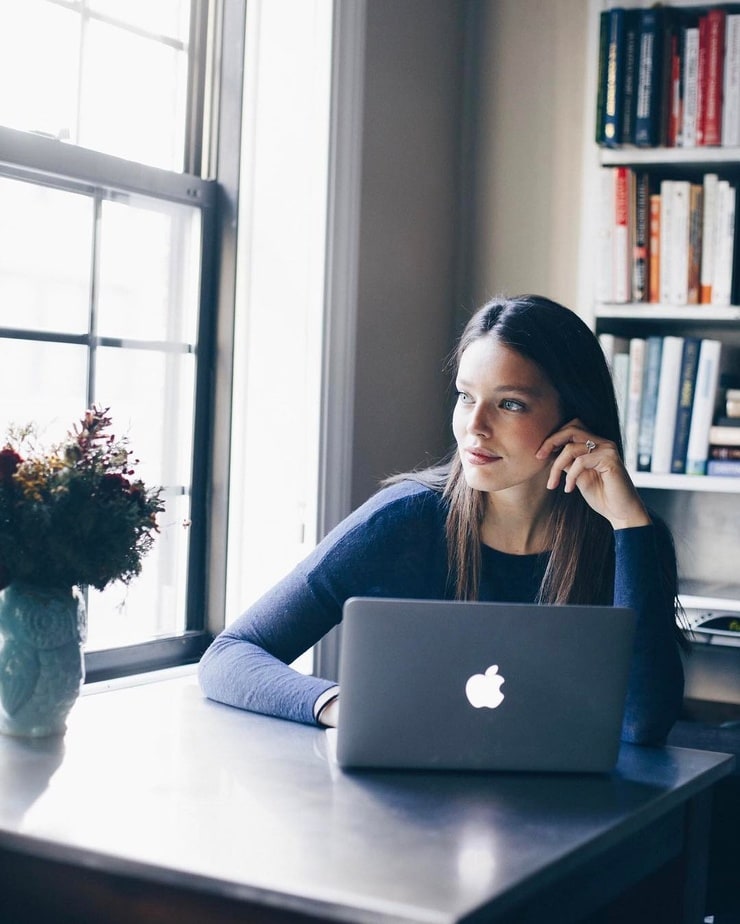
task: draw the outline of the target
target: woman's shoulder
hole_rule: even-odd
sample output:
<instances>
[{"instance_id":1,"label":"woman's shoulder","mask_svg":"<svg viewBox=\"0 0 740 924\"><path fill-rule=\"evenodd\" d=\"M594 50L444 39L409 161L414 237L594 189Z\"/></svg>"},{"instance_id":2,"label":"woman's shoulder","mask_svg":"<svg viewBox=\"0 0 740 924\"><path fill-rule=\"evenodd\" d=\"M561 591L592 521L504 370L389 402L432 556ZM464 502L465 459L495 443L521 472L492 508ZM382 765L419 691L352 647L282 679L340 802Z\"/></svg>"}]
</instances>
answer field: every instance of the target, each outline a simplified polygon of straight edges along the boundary
<instances>
[{"instance_id":1,"label":"woman's shoulder","mask_svg":"<svg viewBox=\"0 0 740 924\"><path fill-rule=\"evenodd\" d=\"M442 492L410 477L390 484L380 489L354 511L347 520L354 525L378 519L399 519L432 517L436 518L446 512L446 502L443 497Z\"/></svg>"}]
</instances>

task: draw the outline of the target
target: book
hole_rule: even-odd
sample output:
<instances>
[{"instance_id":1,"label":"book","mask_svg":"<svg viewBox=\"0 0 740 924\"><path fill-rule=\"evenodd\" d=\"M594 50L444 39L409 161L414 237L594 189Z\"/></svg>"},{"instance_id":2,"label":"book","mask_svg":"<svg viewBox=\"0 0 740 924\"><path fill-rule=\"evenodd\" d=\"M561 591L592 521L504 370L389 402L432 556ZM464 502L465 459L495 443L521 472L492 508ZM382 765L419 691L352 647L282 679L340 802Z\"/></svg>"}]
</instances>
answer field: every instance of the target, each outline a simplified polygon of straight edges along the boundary
<instances>
[{"instance_id":1,"label":"book","mask_svg":"<svg viewBox=\"0 0 740 924\"><path fill-rule=\"evenodd\" d=\"M621 131L619 142L625 146L634 143L635 112L637 75L638 10L634 9L626 9L624 15L624 34L623 41L624 47L622 104Z\"/></svg>"},{"instance_id":2,"label":"book","mask_svg":"<svg viewBox=\"0 0 740 924\"><path fill-rule=\"evenodd\" d=\"M629 188L631 171L626 167L620 166L613 169L615 186L614 191L614 224L613 247L613 300L617 303L626 303L630 301L631 295L631 262L629 207Z\"/></svg>"},{"instance_id":3,"label":"book","mask_svg":"<svg viewBox=\"0 0 740 924\"><path fill-rule=\"evenodd\" d=\"M709 458L714 459L723 459L740 460L740 446L710 446L708 452Z\"/></svg>"},{"instance_id":4,"label":"book","mask_svg":"<svg viewBox=\"0 0 740 924\"><path fill-rule=\"evenodd\" d=\"M698 304L700 296L701 257L702 247L702 218L703 186L692 182L689 191L689 226L687 272L687 304Z\"/></svg>"},{"instance_id":5,"label":"book","mask_svg":"<svg viewBox=\"0 0 740 924\"><path fill-rule=\"evenodd\" d=\"M707 51L708 37L708 18L706 14L701 14L699 18L698 26L699 34L698 61L696 115L696 146L703 146L706 114Z\"/></svg>"},{"instance_id":6,"label":"book","mask_svg":"<svg viewBox=\"0 0 740 924\"><path fill-rule=\"evenodd\" d=\"M724 88L722 106L722 146L740 146L740 13L731 13L726 16L726 36L724 70Z\"/></svg>"},{"instance_id":7,"label":"book","mask_svg":"<svg viewBox=\"0 0 740 924\"><path fill-rule=\"evenodd\" d=\"M624 353L628 352L629 346L629 338L608 332L602 332L597 336L608 365L613 374L613 365L616 353Z\"/></svg>"},{"instance_id":8,"label":"book","mask_svg":"<svg viewBox=\"0 0 740 924\"><path fill-rule=\"evenodd\" d=\"M710 459L707 464L707 475L727 477L736 477L740 476L740 460L730 460Z\"/></svg>"},{"instance_id":9,"label":"book","mask_svg":"<svg viewBox=\"0 0 740 924\"><path fill-rule=\"evenodd\" d=\"M634 125L634 143L639 146L656 146L660 143L661 129L661 89L663 65L663 10L659 8L639 9L638 21L637 58L636 62L637 80Z\"/></svg>"},{"instance_id":10,"label":"book","mask_svg":"<svg viewBox=\"0 0 740 924\"><path fill-rule=\"evenodd\" d=\"M678 94L678 79L680 72L678 11L665 6L661 11L662 15L660 26L662 51L660 82L660 134L659 143L663 146L674 146L676 141Z\"/></svg>"},{"instance_id":11,"label":"book","mask_svg":"<svg viewBox=\"0 0 740 924\"><path fill-rule=\"evenodd\" d=\"M698 87L699 33L698 26L684 26L682 36L682 70L681 74L682 94L681 126L680 131L680 143L682 147L696 147Z\"/></svg>"},{"instance_id":12,"label":"book","mask_svg":"<svg viewBox=\"0 0 740 924\"><path fill-rule=\"evenodd\" d=\"M646 345L638 438L637 471L651 471L652 452L661 364L663 337L651 334L646 341Z\"/></svg>"},{"instance_id":13,"label":"book","mask_svg":"<svg viewBox=\"0 0 740 924\"><path fill-rule=\"evenodd\" d=\"M700 343L700 339L696 337L685 337L683 346L678 395L674 427L674 436L672 453L671 472L675 474L683 474L686 470L686 459L696 380Z\"/></svg>"},{"instance_id":14,"label":"book","mask_svg":"<svg viewBox=\"0 0 740 924\"><path fill-rule=\"evenodd\" d=\"M602 144L608 146L616 146L620 143L622 132L624 78L624 42L625 10L621 8L613 8L605 12L607 23L607 44Z\"/></svg>"},{"instance_id":15,"label":"book","mask_svg":"<svg viewBox=\"0 0 740 924\"><path fill-rule=\"evenodd\" d=\"M711 304L715 264L717 220L716 214L717 204L717 185L720 179L716 173L706 173L703 178L702 231L702 238L700 284L700 304Z\"/></svg>"},{"instance_id":16,"label":"book","mask_svg":"<svg viewBox=\"0 0 740 924\"><path fill-rule=\"evenodd\" d=\"M595 297L598 302L608 303L613 301L614 289L613 255L614 241L614 177L612 168L605 168L599 171L599 201L596 257L599 271L596 275Z\"/></svg>"},{"instance_id":17,"label":"book","mask_svg":"<svg viewBox=\"0 0 740 924\"><path fill-rule=\"evenodd\" d=\"M679 141L682 119L682 89L681 78L682 74L681 59L681 33L678 21L673 24L673 30L670 37L671 56L670 60L668 109L667 118L667 134L666 145L672 147L677 145Z\"/></svg>"},{"instance_id":18,"label":"book","mask_svg":"<svg viewBox=\"0 0 740 924\"><path fill-rule=\"evenodd\" d=\"M607 82L608 36L608 12L602 11L599 17L599 46L596 107L595 130L595 140L597 145L603 145L605 141L604 129L605 123L605 106Z\"/></svg>"},{"instance_id":19,"label":"book","mask_svg":"<svg viewBox=\"0 0 740 924\"><path fill-rule=\"evenodd\" d=\"M707 10L707 34L706 93L704 103L704 145L711 146L720 145L722 140L722 99L724 76L724 56L726 11L718 7Z\"/></svg>"},{"instance_id":20,"label":"book","mask_svg":"<svg viewBox=\"0 0 740 924\"><path fill-rule=\"evenodd\" d=\"M615 353L613 360L612 375L619 416L621 433L624 434L626 430L626 416L628 399L629 373L629 353L626 351Z\"/></svg>"},{"instance_id":21,"label":"book","mask_svg":"<svg viewBox=\"0 0 740 924\"><path fill-rule=\"evenodd\" d=\"M740 447L740 427L727 426L721 425L711 425L709 433L709 440L710 446Z\"/></svg>"},{"instance_id":22,"label":"book","mask_svg":"<svg viewBox=\"0 0 740 924\"><path fill-rule=\"evenodd\" d=\"M643 171L634 174L634 233L632 239L633 252L632 257L632 302L647 302L649 294L648 287L649 259L649 237L650 207L649 174Z\"/></svg>"},{"instance_id":23,"label":"book","mask_svg":"<svg viewBox=\"0 0 740 924\"><path fill-rule=\"evenodd\" d=\"M673 205L673 180L663 179L660 184L660 243L659 252L660 278L659 301L665 304L671 304L672 286L672 278L673 272L671 261L673 250L670 237L673 227L672 209Z\"/></svg>"},{"instance_id":24,"label":"book","mask_svg":"<svg viewBox=\"0 0 740 924\"><path fill-rule=\"evenodd\" d=\"M668 235L668 245L670 248L667 304L680 306L688 304L688 276L690 221L690 182L686 180L676 180L671 183L670 229Z\"/></svg>"},{"instance_id":25,"label":"book","mask_svg":"<svg viewBox=\"0 0 740 924\"><path fill-rule=\"evenodd\" d=\"M663 337L660 378L655 417L655 425L651 463L651 472L666 474L670 472L671 468L676 412L678 400L683 343L684 338L672 335Z\"/></svg>"},{"instance_id":26,"label":"book","mask_svg":"<svg viewBox=\"0 0 740 924\"><path fill-rule=\"evenodd\" d=\"M705 475L709 449L709 433L714 415L719 377L719 369L722 343L716 339L703 338L700 346L689 435L686 453L686 461L685 470L687 474Z\"/></svg>"},{"instance_id":27,"label":"book","mask_svg":"<svg viewBox=\"0 0 740 924\"><path fill-rule=\"evenodd\" d=\"M717 187L717 196L714 275L712 289L712 304L716 306L727 306L731 303L733 274L735 222L735 190L727 180L719 180Z\"/></svg>"},{"instance_id":28,"label":"book","mask_svg":"<svg viewBox=\"0 0 740 924\"><path fill-rule=\"evenodd\" d=\"M645 368L646 339L634 337L629 341L629 373L624 435L624 450L625 464L628 469L633 471L637 469L638 453L638 445L644 372Z\"/></svg>"},{"instance_id":29,"label":"book","mask_svg":"<svg viewBox=\"0 0 740 924\"><path fill-rule=\"evenodd\" d=\"M657 304L660 300L660 237L661 215L661 198L659 193L654 193L649 196L649 235L648 258L648 301Z\"/></svg>"}]
</instances>

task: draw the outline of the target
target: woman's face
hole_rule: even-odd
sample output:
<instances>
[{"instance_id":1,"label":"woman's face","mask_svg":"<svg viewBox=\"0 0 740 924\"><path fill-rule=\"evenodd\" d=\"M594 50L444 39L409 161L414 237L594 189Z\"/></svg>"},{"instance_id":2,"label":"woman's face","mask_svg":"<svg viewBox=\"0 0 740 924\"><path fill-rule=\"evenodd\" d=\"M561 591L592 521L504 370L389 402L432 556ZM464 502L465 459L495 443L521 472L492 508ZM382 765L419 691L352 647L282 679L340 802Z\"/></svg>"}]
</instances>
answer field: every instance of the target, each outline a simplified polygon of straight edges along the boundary
<instances>
[{"instance_id":1,"label":"woman's face","mask_svg":"<svg viewBox=\"0 0 740 924\"><path fill-rule=\"evenodd\" d=\"M491 334L479 338L464 350L460 361L456 383L458 395L453 418L453 430L468 485L474 489L490 493L522 485L544 491L551 460L541 460L534 457L544 439L557 429L562 419L559 397L554 387L537 365L510 348L503 345Z\"/></svg>"}]
</instances>

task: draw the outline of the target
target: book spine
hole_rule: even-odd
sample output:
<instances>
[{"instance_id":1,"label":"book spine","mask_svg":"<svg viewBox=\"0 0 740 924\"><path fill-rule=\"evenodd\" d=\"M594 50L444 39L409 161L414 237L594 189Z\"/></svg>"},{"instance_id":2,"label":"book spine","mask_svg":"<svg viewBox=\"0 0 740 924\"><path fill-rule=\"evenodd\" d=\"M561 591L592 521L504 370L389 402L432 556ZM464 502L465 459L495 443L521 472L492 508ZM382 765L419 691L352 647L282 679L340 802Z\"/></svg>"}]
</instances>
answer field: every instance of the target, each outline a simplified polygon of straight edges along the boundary
<instances>
[{"instance_id":1,"label":"book spine","mask_svg":"<svg viewBox=\"0 0 740 924\"><path fill-rule=\"evenodd\" d=\"M729 14L726 19L726 42L722 129L722 144L726 146L735 146L740 145L740 14Z\"/></svg>"},{"instance_id":2,"label":"book spine","mask_svg":"<svg viewBox=\"0 0 740 924\"><path fill-rule=\"evenodd\" d=\"M623 93L624 27L625 11L621 8L613 8L607 12L608 33L605 100L604 113L604 144L608 146L617 146L620 142L622 131L621 123L623 111Z\"/></svg>"},{"instance_id":3,"label":"book spine","mask_svg":"<svg viewBox=\"0 0 740 924\"><path fill-rule=\"evenodd\" d=\"M723 460L713 459L708 461L707 466L707 475L736 477L740 476L740 460Z\"/></svg>"},{"instance_id":4,"label":"book spine","mask_svg":"<svg viewBox=\"0 0 740 924\"><path fill-rule=\"evenodd\" d=\"M673 201L673 180L662 180L660 184L660 202L661 210L660 233L660 303L671 304L672 280L672 269L671 260L673 253L673 248L671 242L671 234L673 227L672 211Z\"/></svg>"},{"instance_id":5,"label":"book spine","mask_svg":"<svg viewBox=\"0 0 740 924\"><path fill-rule=\"evenodd\" d=\"M599 53L597 94L595 124L595 140L598 145L605 145L605 106L607 86L608 33L608 15L605 11L600 13L599 22Z\"/></svg>"},{"instance_id":6,"label":"book spine","mask_svg":"<svg viewBox=\"0 0 740 924\"><path fill-rule=\"evenodd\" d=\"M712 293L712 304L716 306L727 306L731 303L733 268L735 224L735 188L730 186L729 181L720 180L718 184L717 226L715 241L715 269Z\"/></svg>"},{"instance_id":7,"label":"book spine","mask_svg":"<svg viewBox=\"0 0 740 924\"><path fill-rule=\"evenodd\" d=\"M709 446L708 458L714 459L740 460L740 446L735 447L731 446Z\"/></svg>"},{"instance_id":8,"label":"book spine","mask_svg":"<svg viewBox=\"0 0 740 924\"><path fill-rule=\"evenodd\" d=\"M662 10L656 8L639 10L637 45L637 79L634 128L634 144L641 146L655 146L660 142L661 126L661 81L663 64L662 57Z\"/></svg>"},{"instance_id":9,"label":"book spine","mask_svg":"<svg viewBox=\"0 0 740 924\"><path fill-rule=\"evenodd\" d=\"M669 119L669 146L680 146L683 115L682 109L683 103L683 69L682 65L683 55L683 32L681 27L677 25L673 42L671 72L671 107Z\"/></svg>"},{"instance_id":10,"label":"book spine","mask_svg":"<svg viewBox=\"0 0 740 924\"><path fill-rule=\"evenodd\" d=\"M639 428L640 424L641 406L646 347L646 340L642 338L631 338L629 346L629 380L625 429L625 463L628 469L633 471L637 469Z\"/></svg>"},{"instance_id":11,"label":"book spine","mask_svg":"<svg viewBox=\"0 0 740 924\"><path fill-rule=\"evenodd\" d=\"M651 471L660 474L670 473L672 458L672 451L674 439L675 421L679 390L679 382L683 349L683 338L670 335L663 338L660 379L656 411L651 466Z\"/></svg>"},{"instance_id":12,"label":"book spine","mask_svg":"<svg viewBox=\"0 0 740 924\"><path fill-rule=\"evenodd\" d=\"M620 143L628 145L634 143L635 112L637 77L637 50L638 10L626 10L624 16L624 35L623 42L624 46L622 107Z\"/></svg>"},{"instance_id":13,"label":"book spine","mask_svg":"<svg viewBox=\"0 0 740 924\"><path fill-rule=\"evenodd\" d=\"M659 193L654 193L649 196L649 251L648 274L648 297L650 303L660 303L660 254L661 202L661 197Z\"/></svg>"},{"instance_id":14,"label":"book spine","mask_svg":"<svg viewBox=\"0 0 740 924\"><path fill-rule=\"evenodd\" d=\"M662 58L660 72L660 126L659 143L663 146L671 146L675 144L674 105L674 80L678 37L675 11L669 8L662 8L662 18L660 30L662 37Z\"/></svg>"},{"instance_id":15,"label":"book spine","mask_svg":"<svg viewBox=\"0 0 740 924\"><path fill-rule=\"evenodd\" d=\"M720 8L712 8L707 13L707 82L704 127L704 144L708 146L720 145L722 141L722 104L726 11Z\"/></svg>"},{"instance_id":16,"label":"book spine","mask_svg":"<svg viewBox=\"0 0 740 924\"><path fill-rule=\"evenodd\" d=\"M595 296L597 301L603 303L613 302L614 292L613 247L614 247L615 207L614 197L615 187L613 168L603 168L599 174L599 223L597 233L597 243L598 247L597 258L599 270L596 280L596 289Z\"/></svg>"},{"instance_id":17,"label":"book spine","mask_svg":"<svg viewBox=\"0 0 740 924\"><path fill-rule=\"evenodd\" d=\"M619 416L620 428L621 433L625 435L626 429L626 420L628 399L629 377L629 355L628 351L614 353L612 375Z\"/></svg>"},{"instance_id":18,"label":"book spine","mask_svg":"<svg viewBox=\"0 0 740 924\"><path fill-rule=\"evenodd\" d=\"M646 345L638 440L637 471L650 471L651 467L652 450L655 426L655 420L660 373L663 337L658 336L651 336L647 338Z\"/></svg>"},{"instance_id":19,"label":"book spine","mask_svg":"<svg viewBox=\"0 0 740 924\"><path fill-rule=\"evenodd\" d=\"M672 193L670 243L671 253L670 257L669 304L679 306L688 304L688 266L690 219L690 182L686 180L672 182Z\"/></svg>"},{"instance_id":20,"label":"book spine","mask_svg":"<svg viewBox=\"0 0 740 924\"><path fill-rule=\"evenodd\" d=\"M649 176L645 171L635 174L634 180L635 196L632 274L632 301L637 302L646 302L648 298L649 246L649 213L650 209Z\"/></svg>"},{"instance_id":21,"label":"book spine","mask_svg":"<svg viewBox=\"0 0 740 924\"><path fill-rule=\"evenodd\" d=\"M681 146L686 147L696 147L696 141L698 78L699 36L698 27L685 27L684 32L682 72L683 98L681 138Z\"/></svg>"},{"instance_id":22,"label":"book spine","mask_svg":"<svg viewBox=\"0 0 740 924\"><path fill-rule=\"evenodd\" d=\"M708 19L706 14L699 17L699 36L698 61L696 115L696 146L704 146L704 139L706 112L706 100L707 66Z\"/></svg>"},{"instance_id":23,"label":"book spine","mask_svg":"<svg viewBox=\"0 0 740 924\"><path fill-rule=\"evenodd\" d=\"M630 278L631 258L630 254L629 213L629 188L631 171L625 167L618 167L614 169L615 189L615 204L614 251L613 255L614 263L614 302L619 303L625 303L630 301L631 291Z\"/></svg>"},{"instance_id":24,"label":"book spine","mask_svg":"<svg viewBox=\"0 0 740 924\"><path fill-rule=\"evenodd\" d=\"M722 342L712 339L702 339L699 354L689 435L686 453L686 474L701 475L705 474L709 448L709 433L715 410Z\"/></svg>"},{"instance_id":25,"label":"book spine","mask_svg":"<svg viewBox=\"0 0 740 924\"><path fill-rule=\"evenodd\" d=\"M690 188L689 211L688 269L687 304L698 304L700 295L701 254L702 244L702 212L703 190L702 185L691 183Z\"/></svg>"},{"instance_id":26,"label":"book spine","mask_svg":"<svg viewBox=\"0 0 740 924\"><path fill-rule=\"evenodd\" d=\"M717 206L717 186L719 179L718 175L713 173L704 174L703 181L704 194L703 199L702 241L701 260L700 293L700 304L711 304L715 265L716 236L717 224L716 212Z\"/></svg>"},{"instance_id":27,"label":"book spine","mask_svg":"<svg viewBox=\"0 0 740 924\"><path fill-rule=\"evenodd\" d=\"M700 343L700 338L689 337L685 339L683 347L678 396L674 429L674 439L672 453L671 472L675 474L686 473L686 459L698 362Z\"/></svg>"},{"instance_id":28,"label":"book spine","mask_svg":"<svg viewBox=\"0 0 740 924\"><path fill-rule=\"evenodd\" d=\"M709 440L710 446L731 447L740 447L740 427L712 425L709 432Z\"/></svg>"}]
</instances>

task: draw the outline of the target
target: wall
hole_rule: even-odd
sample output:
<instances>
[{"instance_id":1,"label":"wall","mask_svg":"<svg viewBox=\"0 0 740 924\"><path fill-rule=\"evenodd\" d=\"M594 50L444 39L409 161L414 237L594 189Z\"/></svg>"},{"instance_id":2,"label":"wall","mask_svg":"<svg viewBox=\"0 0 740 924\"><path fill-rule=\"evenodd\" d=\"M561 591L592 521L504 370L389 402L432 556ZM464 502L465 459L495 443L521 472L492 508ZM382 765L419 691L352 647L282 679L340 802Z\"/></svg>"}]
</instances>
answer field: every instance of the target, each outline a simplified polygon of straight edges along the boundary
<instances>
[{"instance_id":1,"label":"wall","mask_svg":"<svg viewBox=\"0 0 740 924\"><path fill-rule=\"evenodd\" d=\"M447 377L442 367L464 318L488 297L498 293L541 292L587 314L588 306L579 304L579 246L583 161L591 93L585 78L589 48L587 0L368 0L363 134L358 321L352 487L352 507L363 501L386 475L436 459L450 447Z\"/></svg>"},{"instance_id":2,"label":"wall","mask_svg":"<svg viewBox=\"0 0 740 924\"><path fill-rule=\"evenodd\" d=\"M352 493L354 507L377 488L379 480L391 473L415 467L444 453L450 444L447 405L448 377L442 368L453 341L459 242L460 138L464 55L463 5L453 0L369 0L367 7L365 102L363 131L358 313Z\"/></svg>"},{"instance_id":3,"label":"wall","mask_svg":"<svg viewBox=\"0 0 740 924\"><path fill-rule=\"evenodd\" d=\"M469 202L470 240L467 257L467 303L477 305L493 294L535 292L550 296L578 310L578 252L584 136L591 96L586 77L588 46L588 0L475 0L470 5L473 64L472 151L467 177L471 187L465 200Z\"/></svg>"}]
</instances>

